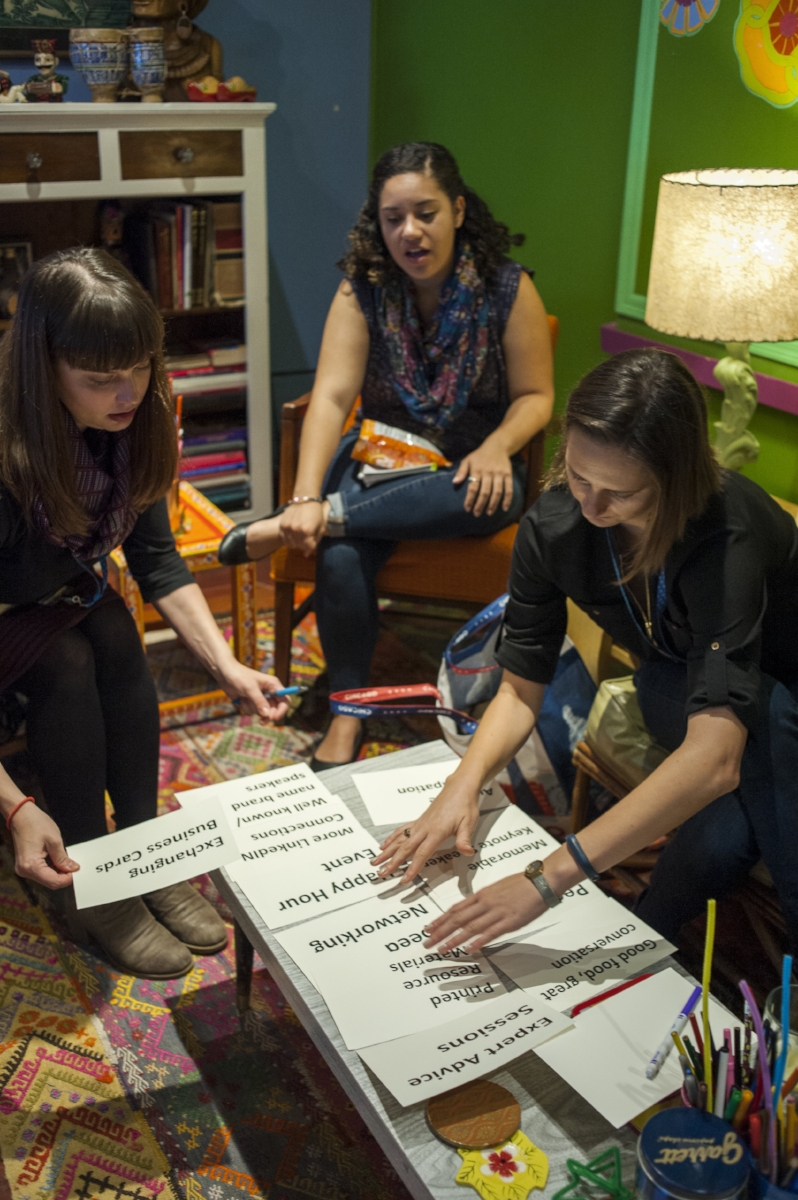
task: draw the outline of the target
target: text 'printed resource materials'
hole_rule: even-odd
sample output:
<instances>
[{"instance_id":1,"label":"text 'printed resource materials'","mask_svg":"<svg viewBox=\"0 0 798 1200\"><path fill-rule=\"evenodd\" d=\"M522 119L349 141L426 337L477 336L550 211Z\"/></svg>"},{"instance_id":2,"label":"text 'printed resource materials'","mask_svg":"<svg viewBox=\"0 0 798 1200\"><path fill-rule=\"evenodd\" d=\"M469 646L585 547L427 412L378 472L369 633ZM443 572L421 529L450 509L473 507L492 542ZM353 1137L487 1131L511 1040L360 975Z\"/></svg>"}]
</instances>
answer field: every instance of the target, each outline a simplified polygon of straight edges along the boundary
<instances>
[{"instance_id":1,"label":"text 'printed resource materials'","mask_svg":"<svg viewBox=\"0 0 798 1200\"><path fill-rule=\"evenodd\" d=\"M429 859L420 873L437 904L445 910L475 892L510 875L520 873L530 861L544 858L559 847L559 843L543 828L514 805L505 809L481 815L471 840L475 850L474 856L464 856L455 848L453 840L448 841ZM581 922L586 926L612 919L609 911L615 903L590 881L585 880L564 893L562 904L524 927L496 939L494 944L521 939L541 925L548 927L553 921L560 922L568 915L578 911ZM621 915L627 911L616 904Z\"/></svg>"},{"instance_id":2,"label":"text 'printed resource materials'","mask_svg":"<svg viewBox=\"0 0 798 1200\"><path fill-rule=\"evenodd\" d=\"M238 848L215 789L208 789L205 796L165 815L99 838L69 847L68 852L82 868L73 875L76 907L80 909L144 894L191 878L230 863L238 858Z\"/></svg>"},{"instance_id":3,"label":"text 'printed resource materials'","mask_svg":"<svg viewBox=\"0 0 798 1200\"><path fill-rule=\"evenodd\" d=\"M560 909L553 910L546 926L545 918L539 918L535 932L527 935L523 941L512 943L491 953L492 961L531 996L564 1011L614 986L667 957L675 949L666 939L618 903L607 899L603 922L586 924L581 908L573 907L569 915L558 922L554 916Z\"/></svg>"},{"instance_id":4,"label":"text 'printed resource materials'","mask_svg":"<svg viewBox=\"0 0 798 1200\"><path fill-rule=\"evenodd\" d=\"M458 766L461 759L455 758L446 761L365 773L354 770L351 778L357 787L375 826L397 825L402 822L415 820L423 814L442 789L445 782ZM501 786L495 782L481 789L480 806L483 811L506 807L509 802Z\"/></svg>"},{"instance_id":5,"label":"text 'printed resource materials'","mask_svg":"<svg viewBox=\"0 0 798 1200\"><path fill-rule=\"evenodd\" d=\"M235 780L215 787L236 837L241 859L229 866L229 875L239 884L266 924L273 929L346 906L374 893L377 874L368 868L379 847L338 796L333 796L305 763ZM207 789L198 789L193 795L199 795Z\"/></svg>"},{"instance_id":6,"label":"text 'printed resource materials'","mask_svg":"<svg viewBox=\"0 0 798 1200\"><path fill-rule=\"evenodd\" d=\"M423 929L440 911L424 896L405 904L397 896L367 900L342 911L320 917L276 934L277 940L318 989L330 1011L348 1048L357 1049L445 1024L466 1011L476 1014L484 1002L507 992L485 957L458 950L445 955L425 950Z\"/></svg>"},{"instance_id":7,"label":"text 'printed resource materials'","mask_svg":"<svg viewBox=\"0 0 798 1200\"><path fill-rule=\"evenodd\" d=\"M429 1098L500 1068L554 1036L571 1027L571 1021L550 1007L532 1000L520 992L513 992L480 1005L476 1013L469 1011L443 1026L359 1050L360 1056L400 1103L406 1106Z\"/></svg>"},{"instance_id":8,"label":"text 'printed resource materials'","mask_svg":"<svg viewBox=\"0 0 798 1200\"><path fill-rule=\"evenodd\" d=\"M670 967L590 1007L574 1018L572 1028L536 1047L536 1053L612 1124L619 1127L682 1087L682 1072L674 1049L652 1081L646 1078L646 1068L661 1041L693 989L693 981L684 978ZM736 1018L710 996L710 1023L715 1043L723 1045L723 1029L733 1027Z\"/></svg>"}]
</instances>

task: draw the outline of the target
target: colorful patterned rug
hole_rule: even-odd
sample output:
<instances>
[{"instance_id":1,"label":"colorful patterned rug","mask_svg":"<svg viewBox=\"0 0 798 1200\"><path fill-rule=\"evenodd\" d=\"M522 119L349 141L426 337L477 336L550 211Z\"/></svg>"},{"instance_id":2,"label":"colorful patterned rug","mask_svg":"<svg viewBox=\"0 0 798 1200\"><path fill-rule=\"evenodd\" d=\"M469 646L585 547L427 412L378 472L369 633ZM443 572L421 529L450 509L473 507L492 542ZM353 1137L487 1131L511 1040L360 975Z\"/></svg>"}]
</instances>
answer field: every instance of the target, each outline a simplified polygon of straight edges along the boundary
<instances>
[{"instance_id":1,"label":"colorful patterned rug","mask_svg":"<svg viewBox=\"0 0 798 1200\"><path fill-rule=\"evenodd\" d=\"M0 1193L1 1200L145 1200L149 1198L225 1200L250 1196L272 1200L317 1197L327 1200L408 1200L406 1191L266 971L256 960L251 1010L241 1021L236 1010L233 944L223 954L199 961L187 978L162 984L120 975L99 957L69 942L56 913L33 905L7 863L0 868ZM161 732L159 811L175 808L180 791L308 758L319 739L328 710L324 665L312 615L295 631L292 681L313 685L284 726L271 729L229 710L204 721L201 710L188 714L188 723ZM450 631L431 625L414 646L392 629L387 618L375 660L375 676L383 683L434 679L437 641L446 642ZM208 690L215 685L179 644L168 642L151 647L149 655L161 699ZM377 754L440 736L433 718L372 721L361 756ZM260 615L259 638L267 669L271 662L272 630L270 614ZM197 885L229 922L230 916L210 880L204 876ZM18 778L31 778L22 754L9 762Z\"/></svg>"}]
</instances>

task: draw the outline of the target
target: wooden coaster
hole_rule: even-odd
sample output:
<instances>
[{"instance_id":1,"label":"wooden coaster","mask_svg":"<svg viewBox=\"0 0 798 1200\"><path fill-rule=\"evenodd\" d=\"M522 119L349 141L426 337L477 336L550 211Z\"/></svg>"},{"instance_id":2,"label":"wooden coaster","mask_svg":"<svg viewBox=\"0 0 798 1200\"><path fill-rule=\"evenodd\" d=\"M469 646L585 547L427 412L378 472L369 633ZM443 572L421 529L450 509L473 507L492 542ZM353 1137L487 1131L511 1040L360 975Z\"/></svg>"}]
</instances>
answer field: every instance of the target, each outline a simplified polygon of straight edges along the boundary
<instances>
[{"instance_id":1,"label":"wooden coaster","mask_svg":"<svg viewBox=\"0 0 798 1200\"><path fill-rule=\"evenodd\" d=\"M445 1142L453 1146L477 1149L497 1145L509 1139L519 1128L521 1115L520 1105L507 1089L490 1081L476 1080L428 1101L426 1113L428 1122L433 1132Z\"/></svg>"}]
</instances>

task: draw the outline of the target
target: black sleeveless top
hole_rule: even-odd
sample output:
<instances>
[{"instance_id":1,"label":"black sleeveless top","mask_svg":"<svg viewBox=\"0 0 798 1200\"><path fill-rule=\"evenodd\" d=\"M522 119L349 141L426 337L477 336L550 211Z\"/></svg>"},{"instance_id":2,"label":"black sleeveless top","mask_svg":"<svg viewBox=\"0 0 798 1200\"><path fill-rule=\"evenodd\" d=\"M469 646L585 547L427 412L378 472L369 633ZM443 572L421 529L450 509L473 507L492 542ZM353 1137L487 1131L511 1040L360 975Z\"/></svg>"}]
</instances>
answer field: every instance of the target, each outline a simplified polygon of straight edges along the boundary
<instances>
[{"instance_id":1,"label":"black sleeveless top","mask_svg":"<svg viewBox=\"0 0 798 1200\"><path fill-rule=\"evenodd\" d=\"M441 433L418 421L410 414L393 385L390 355L377 319L375 287L363 279L350 281L367 323L370 337L368 361L361 391L361 416L392 425L435 442L448 459L455 463L479 446L501 423L509 406L509 397L505 361L501 341L517 292L520 275L525 268L511 260L503 260L489 289L488 347L481 374L471 391L465 411Z\"/></svg>"}]
</instances>

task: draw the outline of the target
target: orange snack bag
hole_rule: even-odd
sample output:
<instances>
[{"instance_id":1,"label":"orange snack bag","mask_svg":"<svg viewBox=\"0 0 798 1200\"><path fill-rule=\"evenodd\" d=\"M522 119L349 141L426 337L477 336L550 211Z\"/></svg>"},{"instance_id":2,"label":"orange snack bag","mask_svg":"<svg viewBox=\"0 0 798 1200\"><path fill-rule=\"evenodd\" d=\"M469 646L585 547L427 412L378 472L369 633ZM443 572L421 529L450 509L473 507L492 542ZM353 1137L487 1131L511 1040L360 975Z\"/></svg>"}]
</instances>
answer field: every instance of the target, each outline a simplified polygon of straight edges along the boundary
<instances>
[{"instance_id":1,"label":"orange snack bag","mask_svg":"<svg viewBox=\"0 0 798 1200\"><path fill-rule=\"evenodd\" d=\"M437 466L447 467L452 465L431 442L395 427L366 418L362 423L359 438L351 454L352 458L377 468L388 469L426 465L431 463Z\"/></svg>"}]
</instances>

